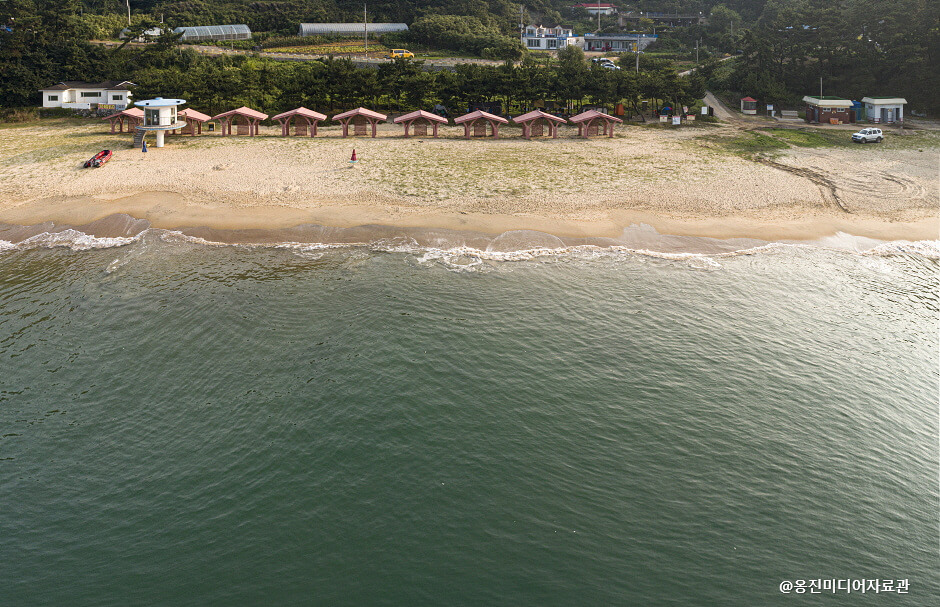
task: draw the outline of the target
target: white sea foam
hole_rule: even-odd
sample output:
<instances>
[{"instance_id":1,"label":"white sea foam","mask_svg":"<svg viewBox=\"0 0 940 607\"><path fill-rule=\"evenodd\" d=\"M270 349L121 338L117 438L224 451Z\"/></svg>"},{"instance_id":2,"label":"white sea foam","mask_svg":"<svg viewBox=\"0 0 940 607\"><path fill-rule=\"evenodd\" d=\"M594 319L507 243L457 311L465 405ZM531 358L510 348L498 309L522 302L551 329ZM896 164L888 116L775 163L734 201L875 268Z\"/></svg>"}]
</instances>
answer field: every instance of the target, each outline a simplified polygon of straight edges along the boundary
<instances>
[{"instance_id":1,"label":"white sea foam","mask_svg":"<svg viewBox=\"0 0 940 607\"><path fill-rule=\"evenodd\" d=\"M228 243L185 234L181 231L150 228L134 236L120 237L97 237L71 228L55 232L44 232L15 243L0 239L0 253L40 248L67 248L74 251L94 250L128 246L155 236L162 242L217 247L236 247L250 249L288 249L307 259L318 259L329 250L362 249L374 252L411 254L416 256L419 263L440 263L455 271L476 271L484 268L486 262L516 262L565 257L584 259L625 256L637 256L687 262L691 268L707 270L721 269L721 258L779 252L789 249L822 249L869 256L913 255L933 260L940 260L940 240L882 242L868 238L841 233L809 243L771 242L736 250L708 253L673 251L659 251L648 248L635 248L623 245L566 245L555 237L540 240L540 245L525 247L520 232L514 232L508 237L498 236L484 249L463 245L448 246L444 245L432 246L422 245L413 237L388 238L369 242L331 243L278 242L266 243ZM498 244L507 241L520 248L498 251ZM558 246L544 246L548 242L554 245L557 240Z\"/></svg>"}]
</instances>

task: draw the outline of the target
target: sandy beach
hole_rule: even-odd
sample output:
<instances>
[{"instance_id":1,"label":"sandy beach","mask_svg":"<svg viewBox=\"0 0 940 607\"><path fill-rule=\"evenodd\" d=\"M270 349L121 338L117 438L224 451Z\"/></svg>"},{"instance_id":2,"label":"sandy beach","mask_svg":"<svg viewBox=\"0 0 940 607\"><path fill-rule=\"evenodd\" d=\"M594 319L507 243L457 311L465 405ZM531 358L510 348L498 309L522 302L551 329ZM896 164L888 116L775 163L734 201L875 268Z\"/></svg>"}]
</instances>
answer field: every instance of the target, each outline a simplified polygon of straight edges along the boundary
<instances>
[{"instance_id":1,"label":"sandy beach","mask_svg":"<svg viewBox=\"0 0 940 607\"><path fill-rule=\"evenodd\" d=\"M203 226L217 230L280 229L309 224L342 228L370 225L459 230L496 235L511 230L534 230L563 237L618 237L628 225L647 224L663 234L772 240L809 240L841 232L885 240L936 240L940 229L939 160L937 133L921 131L896 136L896 144L825 148L791 148L761 162L728 151L719 142L742 131L727 125L676 129L628 126L619 128L614 139L577 140L574 129L562 128L559 139L522 140L517 129L507 129L501 140L463 140L459 127L443 127L442 138L403 138L397 125L382 125L377 138L341 139L338 127L321 128L319 138L277 137L279 129L264 127L260 137L168 136L166 147L144 153L131 147L130 134L109 134L106 122L49 121L0 128L0 223L20 225L53 224L85 225L115 214L125 214L165 229ZM104 147L115 151L113 159L101 169L83 170L82 162ZM354 166L348 162L353 147L360 160Z\"/></svg>"}]
</instances>

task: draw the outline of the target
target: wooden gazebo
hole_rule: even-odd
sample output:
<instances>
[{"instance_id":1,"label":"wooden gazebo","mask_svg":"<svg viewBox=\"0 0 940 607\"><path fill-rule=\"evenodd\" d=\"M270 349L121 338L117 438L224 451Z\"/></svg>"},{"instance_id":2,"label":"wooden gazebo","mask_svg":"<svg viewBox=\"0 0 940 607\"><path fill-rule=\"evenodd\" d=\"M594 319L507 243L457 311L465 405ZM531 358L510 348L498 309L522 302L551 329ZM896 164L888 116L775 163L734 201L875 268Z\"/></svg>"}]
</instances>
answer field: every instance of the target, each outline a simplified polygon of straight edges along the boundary
<instances>
[{"instance_id":1,"label":"wooden gazebo","mask_svg":"<svg viewBox=\"0 0 940 607\"><path fill-rule=\"evenodd\" d=\"M105 117L101 119L110 121L111 133L120 132L124 133L124 123L127 122L127 132L134 132L137 126L143 122L144 112L140 108L133 107ZM117 131L114 129L118 127Z\"/></svg>"},{"instance_id":2,"label":"wooden gazebo","mask_svg":"<svg viewBox=\"0 0 940 607\"><path fill-rule=\"evenodd\" d=\"M414 136L427 136L428 126L432 126L432 137L438 137L438 128L440 124L445 124L449 121L441 116L422 110L418 110L393 119L393 123L404 125L404 137L411 137L410 129L413 129Z\"/></svg>"},{"instance_id":3,"label":"wooden gazebo","mask_svg":"<svg viewBox=\"0 0 940 607\"><path fill-rule=\"evenodd\" d=\"M361 107L335 115L332 119L341 123L343 131L343 137L349 137L349 125L351 121L354 127L353 136L366 136L368 133L367 125L371 125L371 137L376 137L377 124L387 119L386 115Z\"/></svg>"},{"instance_id":4,"label":"wooden gazebo","mask_svg":"<svg viewBox=\"0 0 940 607\"><path fill-rule=\"evenodd\" d=\"M180 131L181 134L196 135L201 133L202 125L213 118L207 115L190 108L178 112L178 118L185 120L186 124ZM175 130L171 133L176 134Z\"/></svg>"},{"instance_id":5,"label":"wooden gazebo","mask_svg":"<svg viewBox=\"0 0 940 607\"><path fill-rule=\"evenodd\" d=\"M213 120L219 120L221 128L221 134L225 136L232 134L232 126L236 125L236 135L248 135L253 136L257 135L260 121L268 118L268 115L263 113L243 106L239 108L222 113L211 118ZM238 120L243 117L243 121Z\"/></svg>"},{"instance_id":6,"label":"wooden gazebo","mask_svg":"<svg viewBox=\"0 0 940 607\"><path fill-rule=\"evenodd\" d=\"M594 110L588 110L569 118L570 122L578 125L579 130L578 135L584 138L597 135L600 133L613 138L615 124L624 122L619 118Z\"/></svg>"},{"instance_id":7,"label":"wooden gazebo","mask_svg":"<svg viewBox=\"0 0 940 607\"><path fill-rule=\"evenodd\" d=\"M548 126L549 135L553 138L558 138L558 125L566 123L565 119L550 114L538 109L513 118L514 122L522 125L523 133L523 138L528 139L543 136L544 130L544 126Z\"/></svg>"},{"instance_id":8,"label":"wooden gazebo","mask_svg":"<svg viewBox=\"0 0 940 607\"><path fill-rule=\"evenodd\" d=\"M499 124L508 124L508 120L481 110L477 110L454 119L455 124L463 124L466 139L471 139L471 131L473 137L487 137L487 126L489 124L492 138L499 138Z\"/></svg>"},{"instance_id":9,"label":"wooden gazebo","mask_svg":"<svg viewBox=\"0 0 940 607\"><path fill-rule=\"evenodd\" d=\"M294 135L315 137L317 134L317 129L318 123L327 119L326 115L317 112L303 107L302 107L273 116L273 120L279 121L281 125L281 135L285 137L290 136L290 124L293 119L294 125Z\"/></svg>"}]
</instances>

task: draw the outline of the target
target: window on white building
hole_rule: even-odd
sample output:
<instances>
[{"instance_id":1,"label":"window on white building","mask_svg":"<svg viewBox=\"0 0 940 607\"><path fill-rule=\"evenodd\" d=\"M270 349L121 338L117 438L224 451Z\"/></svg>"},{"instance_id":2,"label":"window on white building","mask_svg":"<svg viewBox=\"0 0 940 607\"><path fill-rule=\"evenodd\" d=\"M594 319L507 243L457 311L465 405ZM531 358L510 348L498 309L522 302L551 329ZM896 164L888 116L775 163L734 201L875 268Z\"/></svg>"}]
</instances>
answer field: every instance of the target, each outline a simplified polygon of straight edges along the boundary
<instances>
[{"instance_id":1,"label":"window on white building","mask_svg":"<svg viewBox=\"0 0 940 607\"><path fill-rule=\"evenodd\" d=\"M47 100L51 102L58 101L58 95L49 95Z\"/></svg>"},{"instance_id":2,"label":"window on white building","mask_svg":"<svg viewBox=\"0 0 940 607\"><path fill-rule=\"evenodd\" d=\"M548 42L548 47L549 49L553 49L557 48L557 40L553 39L549 39Z\"/></svg>"},{"instance_id":3,"label":"window on white building","mask_svg":"<svg viewBox=\"0 0 940 607\"><path fill-rule=\"evenodd\" d=\"M530 48L540 48L541 44L539 39L535 39L529 38L531 39L527 39L527 47Z\"/></svg>"},{"instance_id":4,"label":"window on white building","mask_svg":"<svg viewBox=\"0 0 940 607\"><path fill-rule=\"evenodd\" d=\"M122 101L123 99L123 95L119 94L115 94L117 95L112 95L112 100L115 101Z\"/></svg>"},{"instance_id":5,"label":"window on white building","mask_svg":"<svg viewBox=\"0 0 940 607\"><path fill-rule=\"evenodd\" d=\"M98 92L81 92L80 97L83 98L95 98L100 97L100 93Z\"/></svg>"}]
</instances>

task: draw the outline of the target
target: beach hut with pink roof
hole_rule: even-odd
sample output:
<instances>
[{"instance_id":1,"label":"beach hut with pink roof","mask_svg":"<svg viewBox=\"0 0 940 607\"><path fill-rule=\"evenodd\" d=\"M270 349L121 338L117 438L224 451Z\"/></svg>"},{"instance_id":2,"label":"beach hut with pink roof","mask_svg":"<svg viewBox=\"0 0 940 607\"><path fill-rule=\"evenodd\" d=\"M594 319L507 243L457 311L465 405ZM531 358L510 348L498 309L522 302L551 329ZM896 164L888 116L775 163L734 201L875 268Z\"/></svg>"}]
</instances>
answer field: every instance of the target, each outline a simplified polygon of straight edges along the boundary
<instances>
[{"instance_id":1,"label":"beach hut with pink roof","mask_svg":"<svg viewBox=\"0 0 940 607\"><path fill-rule=\"evenodd\" d=\"M143 122L144 112L140 108L132 107L105 117L101 119L110 121L111 133L120 132L124 133L124 123L127 122L127 132L133 132L137 126ZM118 131L114 130L118 126Z\"/></svg>"},{"instance_id":2,"label":"beach hut with pink roof","mask_svg":"<svg viewBox=\"0 0 940 607\"><path fill-rule=\"evenodd\" d=\"M454 119L455 124L463 124L466 139L471 139L471 131L473 137L487 137L487 125L489 125L491 134L493 138L499 138L499 124L508 124L508 120L481 110L477 110Z\"/></svg>"},{"instance_id":3,"label":"beach hut with pink roof","mask_svg":"<svg viewBox=\"0 0 940 607\"><path fill-rule=\"evenodd\" d=\"M281 135L285 137L290 136L290 124L293 119L294 125L294 135L314 137L317 135L317 127L319 123L326 120L327 116L318 112L302 107L273 116L273 120L280 121L282 131Z\"/></svg>"},{"instance_id":4,"label":"beach hut with pink roof","mask_svg":"<svg viewBox=\"0 0 940 607\"><path fill-rule=\"evenodd\" d=\"M219 114L211 118L220 122L222 136L232 135L232 126L236 125L236 135L248 135L253 136L257 135L260 121L268 118L268 115L263 113L243 106L242 107Z\"/></svg>"},{"instance_id":5,"label":"beach hut with pink roof","mask_svg":"<svg viewBox=\"0 0 940 607\"><path fill-rule=\"evenodd\" d=\"M528 140L532 137L541 137L544 133L544 127L547 126L549 133L552 138L558 138L557 125L567 123L564 119L545 112L541 110L537 109L525 114L513 118L513 122L522 125L523 131L523 138Z\"/></svg>"},{"instance_id":6,"label":"beach hut with pink roof","mask_svg":"<svg viewBox=\"0 0 940 607\"><path fill-rule=\"evenodd\" d=\"M201 133L202 125L213 118L207 115L190 108L178 112L178 117L184 119L187 125L180 130L181 134L188 134L194 136Z\"/></svg>"},{"instance_id":7,"label":"beach hut with pink roof","mask_svg":"<svg viewBox=\"0 0 940 607\"><path fill-rule=\"evenodd\" d=\"M352 123L354 136L366 136L368 133L368 125L371 125L371 137L376 137L377 124L387 119L386 115L361 107L335 115L332 119L341 123L343 131L343 137L349 137L349 124Z\"/></svg>"},{"instance_id":8,"label":"beach hut with pink roof","mask_svg":"<svg viewBox=\"0 0 940 607\"><path fill-rule=\"evenodd\" d=\"M438 128L440 124L445 124L449 121L441 116L422 110L418 110L393 119L393 123L404 125L404 137L411 137L410 129L413 129L414 136L427 136L428 125L432 127L432 137L438 137Z\"/></svg>"},{"instance_id":9,"label":"beach hut with pink roof","mask_svg":"<svg viewBox=\"0 0 940 607\"><path fill-rule=\"evenodd\" d=\"M578 135L584 138L597 135L601 132L609 137L613 137L614 128L617 123L623 123L621 119L601 112L596 110L588 110L569 118L570 122L578 125L579 130Z\"/></svg>"}]
</instances>

